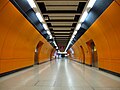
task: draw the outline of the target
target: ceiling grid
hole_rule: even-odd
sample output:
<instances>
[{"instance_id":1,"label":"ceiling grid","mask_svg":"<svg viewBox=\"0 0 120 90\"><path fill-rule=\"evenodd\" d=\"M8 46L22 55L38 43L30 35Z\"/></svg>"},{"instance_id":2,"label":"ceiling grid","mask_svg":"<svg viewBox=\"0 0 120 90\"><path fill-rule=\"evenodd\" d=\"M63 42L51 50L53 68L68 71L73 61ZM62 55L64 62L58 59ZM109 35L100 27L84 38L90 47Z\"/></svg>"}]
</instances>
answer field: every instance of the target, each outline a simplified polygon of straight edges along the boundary
<instances>
[{"instance_id":1,"label":"ceiling grid","mask_svg":"<svg viewBox=\"0 0 120 90\"><path fill-rule=\"evenodd\" d=\"M60 51L64 51L73 33L79 19L84 9L86 4L89 1L87 0L36 0L37 3L42 13L45 20L52 35L57 44Z\"/></svg>"}]
</instances>

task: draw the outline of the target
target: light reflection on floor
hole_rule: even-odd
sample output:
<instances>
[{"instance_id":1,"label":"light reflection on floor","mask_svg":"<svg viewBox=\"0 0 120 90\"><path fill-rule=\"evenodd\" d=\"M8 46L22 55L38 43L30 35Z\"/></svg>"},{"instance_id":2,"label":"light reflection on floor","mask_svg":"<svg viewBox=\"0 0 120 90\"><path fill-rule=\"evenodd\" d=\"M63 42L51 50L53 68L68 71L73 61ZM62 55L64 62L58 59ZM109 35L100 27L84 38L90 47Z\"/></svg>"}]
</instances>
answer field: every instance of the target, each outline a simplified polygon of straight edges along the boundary
<instances>
[{"instance_id":1,"label":"light reflection on floor","mask_svg":"<svg viewBox=\"0 0 120 90\"><path fill-rule=\"evenodd\" d=\"M61 58L63 59L57 59L53 61L45 63L40 65L36 65L33 67L10 75L0 78L0 90L120 90L120 78L109 74L107 74L104 72L100 71L97 69L92 68L67 59L65 58Z\"/></svg>"}]
</instances>

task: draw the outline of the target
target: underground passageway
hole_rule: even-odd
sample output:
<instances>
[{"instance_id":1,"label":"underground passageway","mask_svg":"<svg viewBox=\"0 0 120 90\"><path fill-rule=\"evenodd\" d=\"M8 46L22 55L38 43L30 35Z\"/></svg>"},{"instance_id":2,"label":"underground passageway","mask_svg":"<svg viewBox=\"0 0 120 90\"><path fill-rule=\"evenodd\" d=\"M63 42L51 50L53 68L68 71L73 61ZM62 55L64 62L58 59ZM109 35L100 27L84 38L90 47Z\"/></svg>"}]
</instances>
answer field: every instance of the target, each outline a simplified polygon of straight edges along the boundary
<instances>
[{"instance_id":1,"label":"underground passageway","mask_svg":"<svg viewBox=\"0 0 120 90\"><path fill-rule=\"evenodd\" d=\"M120 90L120 78L117 77L106 73L93 68L87 66L70 60L66 58L60 58L62 59L57 59L53 61L49 62L39 65L35 65L35 66L30 68L23 71L18 72L8 76L2 77L0 80L0 90Z\"/></svg>"},{"instance_id":2,"label":"underground passageway","mask_svg":"<svg viewBox=\"0 0 120 90\"><path fill-rule=\"evenodd\" d=\"M0 0L0 90L120 90L120 16L120 0Z\"/></svg>"}]
</instances>

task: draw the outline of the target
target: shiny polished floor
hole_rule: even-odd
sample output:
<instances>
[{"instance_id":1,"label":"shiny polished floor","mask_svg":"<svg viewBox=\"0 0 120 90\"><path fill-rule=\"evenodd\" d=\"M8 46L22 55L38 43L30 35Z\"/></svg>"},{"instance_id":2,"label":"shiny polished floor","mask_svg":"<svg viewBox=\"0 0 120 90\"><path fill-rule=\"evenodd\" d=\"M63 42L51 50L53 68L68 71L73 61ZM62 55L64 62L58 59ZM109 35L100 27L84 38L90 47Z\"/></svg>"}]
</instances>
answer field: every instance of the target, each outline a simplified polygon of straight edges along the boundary
<instances>
[{"instance_id":1,"label":"shiny polished floor","mask_svg":"<svg viewBox=\"0 0 120 90\"><path fill-rule=\"evenodd\" d=\"M33 67L19 72L0 78L0 90L120 90L120 78L106 73L98 70L99 69L92 68L88 66L83 65L78 63L64 58L65 59L59 59L49 62L40 65L36 65Z\"/></svg>"}]
</instances>

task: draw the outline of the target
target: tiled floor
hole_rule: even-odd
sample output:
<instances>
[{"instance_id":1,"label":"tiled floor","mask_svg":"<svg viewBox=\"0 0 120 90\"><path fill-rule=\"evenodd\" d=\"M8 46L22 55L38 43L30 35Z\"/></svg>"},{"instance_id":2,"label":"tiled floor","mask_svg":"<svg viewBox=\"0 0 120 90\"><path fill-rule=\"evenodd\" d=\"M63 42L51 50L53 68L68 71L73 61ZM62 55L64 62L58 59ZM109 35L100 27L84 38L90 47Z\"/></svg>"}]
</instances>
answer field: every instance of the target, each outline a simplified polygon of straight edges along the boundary
<instances>
[{"instance_id":1,"label":"tiled floor","mask_svg":"<svg viewBox=\"0 0 120 90\"><path fill-rule=\"evenodd\" d=\"M76 62L65 59L59 59L54 61L45 63L40 65L37 65L33 67L16 73L0 78L0 90L120 90L120 78L106 73L90 67L80 64Z\"/></svg>"}]
</instances>

